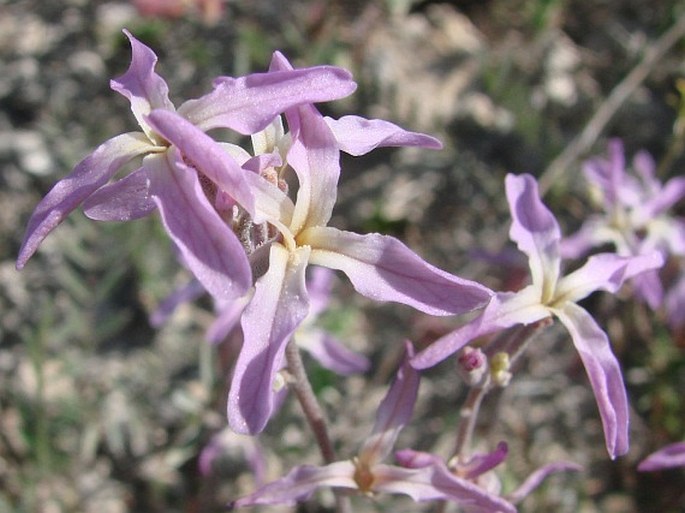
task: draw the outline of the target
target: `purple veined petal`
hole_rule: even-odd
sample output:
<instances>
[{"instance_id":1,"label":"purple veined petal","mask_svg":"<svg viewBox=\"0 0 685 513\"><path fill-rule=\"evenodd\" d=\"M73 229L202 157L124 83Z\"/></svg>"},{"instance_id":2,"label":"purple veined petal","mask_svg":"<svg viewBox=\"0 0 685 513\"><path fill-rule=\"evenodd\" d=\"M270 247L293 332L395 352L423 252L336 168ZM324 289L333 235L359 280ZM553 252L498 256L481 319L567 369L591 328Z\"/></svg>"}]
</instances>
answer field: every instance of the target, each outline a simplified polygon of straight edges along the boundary
<instances>
[{"instance_id":1,"label":"purple veined petal","mask_svg":"<svg viewBox=\"0 0 685 513\"><path fill-rule=\"evenodd\" d=\"M219 189L227 193L254 217L254 198L251 190L245 178L245 172L231 156L210 137L174 112L162 110L154 110L146 117L152 127L168 141L178 148L185 159L191 163L193 167L216 184Z\"/></svg>"},{"instance_id":2,"label":"purple veined petal","mask_svg":"<svg viewBox=\"0 0 685 513\"><path fill-rule=\"evenodd\" d=\"M327 227L315 227L304 231L298 238L299 244L306 244L312 247L311 263L343 271L348 277L357 291L363 295L377 301L396 301L432 315L447 315L460 314L484 306L492 296L492 292L480 284L454 276L429 264L395 238L375 233L362 235Z\"/></svg>"},{"instance_id":3,"label":"purple veined petal","mask_svg":"<svg viewBox=\"0 0 685 513\"><path fill-rule=\"evenodd\" d=\"M240 433L255 434L263 430L273 410L273 385L276 373L282 362L285 348L293 333L308 313L308 296L305 285L305 274L310 248L299 248L292 254L279 243L273 243L270 248L269 269L257 282L254 295L242 318L244 342L234 369L228 403L228 417L231 428Z\"/></svg>"},{"instance_id":4,"label":"purple veined petal","mask_svg":"<svg viewBox=\"0 0 685 513\"><path fill-rule=\"evenodd\" d=\"M451 474L444 464L440 464L414 469L379 464L373 468L374 479L373 491L379 492L408 495L416 502L432 500L446 500L454 502L463 507L470 507L469 511L476 511L480 513L516 513L516 508L504 499L489 493L472 483Z\"/></svg>"},{"instance_id":5,"label":"purple veined petal","mask_svg":"<svg viewBox=\"0 0 685 513\"><path fill-rule=\"evenodd\" d=\"M550 316L548 309L540 303L537 290L531 285L516 293L497 293L481 313L471 321L438 339L415 356L410 362L413 367L420 370L431 367L449 357L477 338L486 335L520 324L529 324Z\"/></svg>"},{"instance_id":6,"label":"purple veined petal","mask_svg":"<svg viewBox=\"0 0 685 513\"><path fill-rule=\"evenodd\" d=\"M285 136L285 134L282 117L281 115L275 117L273 121L262 130L256 133L251 135L251 140L254 153L256 155L267 153L271 153L279 149L279 147Z\"/></svg>"},{"instance_id":7,"label":"purple veined petal","mask_svg":"<svg viewBox=\"0 0 685 513\"><path fill-rule=\"evenodd\" d=\"M409 364L409 359L415 355L411 342L405 340L405 356L395 379L389 390L379 406L371 436L367 438L359 453L359 461L371 466L385 459L390 453L401 430L411 419L418 392L420 381L419 373Z\"/></svg>"},{"instance_id":8,"label":"purple veined petal","mask_svg":"<svg viewBox=\"0 0 685 513\"><path fill-rule=\"evenodd\" d=\"M660 268L663 264L663 256L656 251L649 254L623 257L612 253L603 253L591 256L583 267L562 278L558 284L555 296L555 302L563 301L576 302L586 297L591 293L598 290L603 290L613 293L617 292L625 281L643 272Z\"/></svg>"},{"instance_id":9,"label":"purple veined petal","mask_svg":"<svg viewBox=\"0 0 685 513\"><path fill-rule=\"evenodd\" d=\"M310 313L314 318L324 312L328 307L335 279L335 273L328 268L316 266L311 268L307 284L308 290L310 297Z\"/></svg>"},{"instance_id":10,"label":"purple veined petal","mask_svg":"<svg viewBox=\"0 0 685 513\"><path fill-rule=\"evenodd\" d=\"M322 330L311 328L306 335L296 335L297 345L306 351L318 362L325 368L341 375L349 375L366 372L370 368L371 364L368 358L347 348L344 344Z\"/></svg>"},{"instance_id":11,"label":"purple veined petal","mask_svg":"<svg viewBox=\"0 0 685 513\"><path fill-rule=\"evenodd\" d=\"M221 142L217 141L217 144L225 151L241 166L253 157L247 150L236 144Z\"/></svg>"},{"instance_id":12,"label":"purple veined petal","mask_svg":"<svg viewBox=\"0 0 685 513\"><path fill-rule=\"evenodd\" d=\"M618 138L614 138L608 141L609 167L609 176L611 191L611 197L616 199L618 201L621 195L621 187L624 181L626 175L625 170L626 163L623 143L621 139Z\"/></svg>"},{"instance_id":13,"label":"purple veined petal","mask_svg":"<svg viewBox=\"0 0 685 513\"><path fill-rule=\"evenodd\" d=\"M497 466L506 459L508 452L508 445L503 441L498 443L497 447L493 452L482 454L474 454L466 464L459 466L460 475L462 475L467 479L473 480L474 479Z\"/></svg>"},{"instance_id":14,"label":"purple veined petal","mask_svg":"<svg viewBox=\"0 0 685 513\"><path fill-rule=\"evenodd\" d=\"M638 465L638 471L654 471L677 467L685 467L685 442L678 442L670 444L651 454Z\"/></svg>"},{"instance_id":15,"label":"purple veined petal","mask_svg":"<svg viewBox=\"0 0 685 513\"><path fill-rule=\"evenodd\" d=\"M559 309L552 310L568 330L587 372L598 406L604 430L606 446L611 459L624 454L629 450L629 413L627 396L619 363L611 350L607 335L602 331L588 312L574 303L569 302Z\"/></svg>"},{"instance_id":16,"label":"purple veined petal","mask_svg":"<svg viewBox=\"0 0 685 513\"><path fill-rule=\"evenodd\" d=\"M333 132L340 150L354 156L364 155L378 147L405 147L409 146L433 149L442 149L442 143L434 137L425 134L407 131L390 122L377 119L366 119L360 116L348 115L336 120L327 116L325 120Z\"/></svg>"},{"instance_id":17,"label":"purple veined petal","mask_svg":"<svg viewBox=\"0 0 685 513\"><path fill-rule=\"evenodd\" d=\"M685 312L685 273L683 273L675 284L667 292L665 300L665 306L667 314L667 321L671 329L676 330L685 326L685 316L683 316L683 312Z\"/></svg>"},{"instance_id":18,"label":"purple veined petal","mask_svg":"<svg viewBox=\"0 0 685 513\"><path fill-rule=\"evenodd\" d=\"M284 71L290 71L294 70L294 68L287 58L279 51L273 52L269 67L269 72Z\"/></svg>"},{"instance_id":19,"label":"purple veined petal","mask_svg":"<svg viewBox=\"0 0 685 513\"><path fill-rule=\"evenodd\" d=\"M211 475L213 465L215 460L225 454L230 454L239 451L243 456L257 483L262 486L267 468L267 463L264 452L257 438L235 433L228 428L225 428L214 434L207 445L202 449L198 458L198 469L201 475L206 476Z\"/></svg>"},{"instance_id":20,"label":"purple veined petal","mask_svg":"<svg viewBox=\"0 0 685 513\"><path fill-rule=\"evenodd\" d=\"M652 218L657 216L665 212L685 197L685 177L675 177L665 183L661 190L652 198L640 209L644 216L644 221L647 222Z\"/></svg>"},{"instance_id":21,"label":"purple veined petal","mask_svg":"<svg viewBox=\"0 0 685 513\"><path fill-rule=\"evenodd\" d=\"M286 159L297 174L299 185L294 213L290 228L294 234L309 227L326 225L330 219L337 197L337 188L340 172L340 154L334 135L319 112L312 105L305 105L285 112L292 137L292 143Z\"/></svg>"},{"instance_id":22,"label":"purple veined petal","mask_svg":"<svg viewBox=\"0 0 685 513\"><path fill-rule=\"evenodd\" d=\"M217 308L218 312L218 316L210 326L207 331L206 338L208 342L215 345L224 341L238 324L242 314L251 299L252 295L248 293L243 296L226 304Z\"/></svg>"},{"instance_id":23,"label":"purple veined petal","mask_svg":"<svg viewBox=\"0 0 685 513\"><path fill-rule=\"evenodd\" d=\"M400 466L407 468L422 468L440 464L440 465L444 464L443 459L434 454L421 451L417 451L412 449L403 449L395 452L395 459Z\"/></svg>"},{"instance_id":24,"label":"purple veined petal","mask_svg":"<svg viewBox=\"0 0 685 513\"><path fill-rule=\"evenodd\" d=\"M611 139L608 144L608 157L593 158L583 164L583 172L587 180L601 190L603 194L605 203L605 210L609 211L620 202L621 188L625 175L625 161L623 145L620 139Z\"/></svg>"},{"instance_id":25,"label":"purple veined petal","mask_svg":"<svg viewBox=\"0 0 685 513\"><path fill-rule=\"evenodd\" d=\"M663 302L664 296L664 291L658 271L654 270L650 270L633 277L632 282L636 295L642 300L653 310L655 310L659 308Z\"/></svg>"},{"instance_id":26,"label":"purple veined petal","mask_svg":"<svg viewBox=\"0 0 685 513\"><path fill-rule=\"evenodd\" d=\"M267 484L248 496L238 499L229 505L229 510L247 506L257 505L293 504L299 501L306 500L317 489L324 486L340 488L356 489L357 485L354 479L355 467L351 461L340 461L322 467L307 465L299 466L292 469L285 477Z\"/></svg>"},{"instance_id":27,"label":"purple veined petal","mask_svg":"<svg viewBox=\"0 0 685 513\"><path fill-rule=\"evenodd\" d=\"M205 289L196 279L192 279L189 283L173 291L169 296L164 299L152 314L149 319L150 324L156 328L161 327L181 304L193 301L206 293Z\"/></svg>"},{"instance_id":28,"label":"purple veined petal","mask_svg":"<svg viewBox=\"0 0 685 513\"><path fill-rule=\"evenodd\" d=\"M92 220L101 221L128 221L138 219L149 215L156 209L156 205L149 193L149 181L144 168L140 168L121 179L103 186L83 201L83 213Z\"/></svg>"},{"instance_id":29,"label":"purple veined petal","mask_svg":"<svg viewBox=\"0 0 685 513\"><path fill-rule=\"evenodd\" d=\"M641 150L636 153L633 158L633 168L644 184L651 189L660 185L656 177L656 164L654 159L650 153L644 150Z\"/></svg>"},{"instance_id":30,"label":"purple veined petal","mask_svg":"<svg viewBox=\"0 0 685 513\"><path fill-rule=\"evenodd\" d=\"M123 31L129 40L132 48L132 58L130 66L124 75L116 79L111 80L110 85L112 89L129 99L133 113L142 129L152 141L160 142L150 128L144 117L154 109L163 109L173 111L174 107L168 97L168 87L166 83L154 70L157 60L156 54L148 47L139 41L126 30Z\"/></svg>"},{"instance_id":31,"label":"purple veined petal","mask_svg":"<svg viewBox=\"0 0 685 513\"><path fill-rule=\"evenodd\" d=\"M545 465L535 471L515 490L505 497L512 503L517 504L520 502L542 484L545 479L551 475L562 472L578 472L583 470L583 467L575 463L562 461Z\"/></svg>"},{"instance_id":32,"label":"purple veined petal","mask_svg":"<svg viewBox=\"0 0 685 513\"><path fill-rule=\"evenodd\" d=\"M286 193L256 173L248 172L245 175L245 180L249 185L253 195L255 204L255 214L253 217L254 222L258 222L267 221L277 226L279 229L289 231L287 228L291 223L295 208L293 203Z\"/></svg>"},{"instance_id":33,"label":"purple veined petal","mask_svg":"<svg viewBox=\"0 0 685 513\"><path fill-rule=\"evenodd\" d=\"M357 88L349 71L333 66L317 66L287 71L272 71L265 73L257 73L238 78L224 77L215 80L213 91L198 99L185 102L178 110L180 114L204 131L214 128L222 127L232 129L244 135L250 135L264 129L281 113L295 106L336 100L348 96Z\"/></svg>"},{"instance_id":34,"label":"purple veined petal","mask_svg":"<svg viewBox=\"0 0 685 513\"><path fill-rule=\"evenodd\" d=\"M253 172L259 174L270 167L275 168L282 166L282 161L280 155L277 153L266 153L264 154L260 154L250 158L242 164L242 168Z\"/></svg>"},{"instance_id":35,"label":"purple veined petal","mask_svg":"<svg viewBox=\"0 0 685 513\"><path fill-rule=\"evenodd\" d=\"M223 221L209 203L203 191L195 171L184 165L177 153L171 150L163 154L149 157L144 163L150 182L150 192L159 209L166 230L179 250L187 267L216 301L225 302L242 296L252 285L252 277L250 267L242 245L232 231Z\"/></svg>"},{"instance_id":36,"label":"purple veined petal","mask_svg":"<svg viewBox=\"0 0 685 513\"><path fill-rule=\"evenodd\" d=\"M607 233L608 229L605 218L598 216L589 216L577 232L567 237L563 237L560 243L560 254L563 259L577 259L589 253L593 248L609 242L613 242L614 238L611 234Z\"/></svg>"},{"instance_id":37,"label":"purple veined petal","mask_svg":"<svg viewBox=\"0 0 685 513\"><path fill-rule=\"evenodd\" d=\"M537 182L531 175L524 174L519 176L508 174L505 180L506 193L512 218L510 233L511 240L517 243L518 248L529 257L529 262L533 284L541 290L543 303L551 297L559 277L561 260L559 245L561 234L559 226L554 216L540 199Z\"/></svg>"},{"instance_id":38,"label":"purple veined petal","mask_svg":"<svg viewBox=\"0 0 685 513\"><path fill-rule=\"evenodd\" d=\"M141 131L119 135L103 143L77 165L72 172L58 182L39 203L28 221L26 232L17 260L16 266L19 270L23 268L29 258L33 255L44 238L90 195L107 183L122 166L132 159L155 148Z\"/></svg>"},{"instance_id":39,"label":"purple veined petal","mask_svg":"<svg viewBox=\"0 0 685 513\"><path fill-rule=\"evenodd\" d=\"M677 218L662 216L649 223L647 237L642 244L647 247L651 246L677 256L685 256L685 218Z\"/></svg>"}]
</instances>

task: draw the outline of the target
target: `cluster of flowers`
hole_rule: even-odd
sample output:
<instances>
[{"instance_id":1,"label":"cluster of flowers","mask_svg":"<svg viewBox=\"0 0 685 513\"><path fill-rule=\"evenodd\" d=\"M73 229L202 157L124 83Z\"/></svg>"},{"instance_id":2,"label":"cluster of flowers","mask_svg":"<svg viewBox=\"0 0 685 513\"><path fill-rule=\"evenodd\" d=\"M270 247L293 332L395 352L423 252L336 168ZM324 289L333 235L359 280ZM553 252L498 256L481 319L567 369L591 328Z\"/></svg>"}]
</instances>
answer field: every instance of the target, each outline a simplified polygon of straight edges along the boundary
<instances>
[{"instance_id":1,"label":"cluster of flowers","mask_svg":"<svg viewBox=\"0 0 685 513\"><path fill-rule=\"evenodd\" d=\"M396 453L397 466L383 463L392 451L400 430L411 418L419 384L419 372L459 352L458 362L468 383L481 392L509 381L512 361L530 337L510 337L510 343L477 350L467 345L476 338L522 326L536 327L550 323L554 315L566 327L586 369L599 408L608 452L612 458L628 451L629 408L622 375L606 334L577 302L597 290L615 292L630 278L649 304L656 307L663 296L653 285L667 256L685 254L685 225L664 212L685 194L685 178L672 181L661 187L646 156L635 160L641 182L625 174L622 152L614 143L611 159L590 162L585 173L603 194L606 215L591 218L577 236L563 240L557 220L541 200L534 177L507 175L505 187L512 219L510 237L528 258L532 283L518 292L494 293L484 286L435 268L395 238L375 233L362 235L329 227L340 173L340 152L361 156L380 146L411 146L439 150L440 142L427 135L407 131L389 122L350 116L334 119L321 115L314 105L351 95L356 86L347 70L329 66L294 69L282 54L275 52L268 71L238 78L218 77L209 93L175 108L169 100L167 84L154 70L157 59L153 51L126 32L133 50L129 70L110 85L128 99L141 131L121 134L102 144L49 192L32 214L17 262L20 270L45 238L74 209L81 205L87 217L102 221L129 221L158 212L184 266L193 274L194 282L173 296L158 314L159 323L177 303L201 292L211 294L218 316L208 335L218 341L240 325L244 341L234 368L228 402L228 424L237 433L254 434L261 432L279 404L278 372L288 365L285 348L310 312L326 308L326 275L305 276L309 264L344 272L359 293L375 301L395 301L434 316L450 316L481 309L472 320L417 353L407 342L405 359L377 414L375 426L356 457L318 467L301 465L282 478L233 503L233 507L304 500L319 486L410 495L414 500L454 500L469 511L515 512L515 505L552 472L579 469L566 461L540 468L513 493L503 496L488 472L505 459L507 450L504 442L489 454L459 454L447 461L432 454L406 449ZM328 336L309 337L305 347L328 367L343 373L366 369L368 362ZM564 276L561 257L576 257L610 240L617 250L591 256L585 265ZM220 127L251 137L252 150L213 139L205 132ZM115 177L125 163L142 156L142 165L122 178Z\"/></svg>"}]
</instances>

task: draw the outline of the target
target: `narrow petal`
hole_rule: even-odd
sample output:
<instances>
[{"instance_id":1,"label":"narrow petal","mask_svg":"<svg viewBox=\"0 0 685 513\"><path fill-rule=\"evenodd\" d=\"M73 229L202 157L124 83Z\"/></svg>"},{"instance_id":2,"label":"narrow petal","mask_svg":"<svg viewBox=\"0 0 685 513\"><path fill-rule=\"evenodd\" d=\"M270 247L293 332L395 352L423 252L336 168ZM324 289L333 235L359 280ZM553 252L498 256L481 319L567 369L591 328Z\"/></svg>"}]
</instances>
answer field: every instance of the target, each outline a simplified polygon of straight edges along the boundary
<instances>
[{"instance_id":1,"label":"narrow petal","mask_svg":"<svg viewBox=\"0 0 685 513\"><path fill-rule=\"evenodd\" d=\"M677 467L685 467L685 442L678 442L666 446L650 455L638 465L638 471L653 471Z\"/></svg>"},{"instance_id":2,"label":"narrow petal","mask_svg":"<svg viewBox=\"0 0 685 513\"><path fill-rule=\"evenodd\" d=\"M663 264L663 258L659 252L653 252L649 254L630 257L619 256L613 253L603 253L590 257L584 266L561 279L557 287L555 298L557 305L563 301L576 302L586 297L591 293L597 290L603 290L613 293L617 292L626 280L646 271L660 268Z\"/></svg>"},{"instance_id":3,"label":"narrow petal","mask_svg":"<svg viewBox=\"0 0 685 513\"><path fill-rule=\"evenodd\" d=\"M341 150L351 155L357 156L366 154L378 147L400 147L411 146L432 149L441 149L442 145L438 139L425 134L407 131L396 125L387 121L376 119L369 120L358 116L348 115L336 120L327 116L325 120L333 132Z\"/></svg>"},{"instance_id":4,"label":"narrow petal","mask_svg":"<svg viewBox=\"0 0 685 513\"><path fill-rule=\"evenodd\" d=\"M228 304L218 308L218 313L217 317L207 330L206 337L207 341L213 344L218 344L224 341L238 324L241 318L243 312L252 297L249 293L244 296L228 303Z\"/></svg>"},{"instance_id":5,"label":"narrow petal","mask_svg":"<svg viewBox=\"0 0 685 513\"><path fill-rule=\"evenodd\" d=\"M245 172L231 156L210 137L174 112L162 110L154 110L147 118L152 127L180 150L185 160L190 162L192 166L216 184L218 188L233 197L244 209L254 216L254 198L251 190L245 178Z\"/></svg>"},{"instance_id":6,"label":"narrow petal","mask_svg":"<svg viewBox=\"0 0 685 513\"><path fill-rule=\"evenodd\" d=\"M324 312L328 307L335 278L335 273L331 270L324 267L317 266L312 267L307 281L307 285L310 297L311 305L310 310L313 317L317 316Z\"/></svg>"},{"instance_id":7,"label":"narrow petal","mask_svg":"<svg viewBox=\"0 0 685 513\"><path fill-rule=\"evenodd\" d=\"M516 508L505 500L484 490L478 486L466 480L453 475L449 471L444 465L437 464L416 469L411 469L387 465L376 465L373 470L375 479L373 487L374 491L379 492L408 495L416 502L432 500L448 500L464 507L470 507L469 511L481 513L516 513Z\"/></svg>"},{"instance_id":8,"label":"narrow petal","mask_svg":"<svg viewBox=\"0 0 685 513\"><path fill-rule=\"evenodd\" d=\"M409 468L422 468L438 464L444 464L443 459L434 454L426 452L413 450L414 449L403 449L395 452L395 459L402 467Z\"/></svg>"},{"instance_id":9,"label":"narrow petal","mask_svg":"<svg viewBox=\"0 0 685 513\"><path fill-rule=\"evenodd\" d=\"M366 372L370 368L371 364L369 360L363 355L349 349L341 342L326 332L311 327L305 337L298 334L296 338L298 346L306 351L325 368L341 375L349 375Z\"/></svg>"},{"instance_id":10,"label":"narrow petal","mask_svg":"<svg viewBox=\"0 0 685 513\"><path fill-rule=\"evenodd\" d=\"M599 188L603 195L605 203L604 207L606 211L610 211L620 200L621 192L621 187L624 181L625 175L625 161L623 145L620 139L615 138L609 141L608 146L608 158L600 157L591 159L583 164L583 172L586 178L590 183Z\"/></svg>"},{"instance_id":11,"label":"narrow petal","mask_svg":"<svg viewBox=\"0 0 685 513\"><path fill-rule=\"evenodd\" d=\"M269 269L257 282L254 296L244 313L242 319L244 342L234 370L228 403L228 417L231 428L240 433L255 434L263 430L273 410L273 386L275 375L282 363L285 347L297 327L308 314L308 296L305 286L305 272L310 248L301 248L291 254L279 243L273 243L270 250Z\"/></svg>"},{"instance_id":12,"label":"narrow petal","mask_svg":"<svg viewBox=\"0 0 685 513\"><path fill-rule=\"evenodd\" d=\"M665 299L665 306L667 314L667 321L672 330L675 330L685 326L685 317L682 312L685 312L685 273L682 273L680 277L675 284L670 287Z\"/></svg>"},{"instance_id":13,"label":"narrow petal","mask_svg":"<svg viewBox=\"0 0 685 513\"><path fill-rule=\"evenodd\" d=\"M417 369L423 369L431 367L449 357L477 338L519 324L529 324L550 316L547 308L540 304L536 289L532 285L516 293L497 293L491 300L483 312L466 324L436 340L429 346L414 357L411 362L412 366Z\"/></svg>"},{"instance_id":14,"label":"narrow petal","mask_svg":"<svg viewBox=\"0 0 685 513\"><path fill-rule=\"evenodd\" d=\"M411 419L418 392L420 377L418 373L409 363L409 359L415 355L410 341L405 341L405 356L395 379L392 385L378 408L375 422L371 436L367 438L359 454L359 460L370 466L385 459L390 453L401 430Z\"/></svg>"},{"instance_id":15,"label":"narrow petal","mask_svg":"<svg viewBox=\"0 0 685 513\"><path fill-rule=\"evenodd\" d=\"M529 257L529 264L531 269L532 281L542 292L543 303L553 293L560 273L560 256L559 243L561 239L561 234L559 226L554 216L542 202L539 195L537 182L532 176L526 174L518 176L508 174L505 181L507 198L513 222L510 231L510 238L517 243L518 248Z\"/></svg>"},{"instance_id":16,"label":"narrow petal","mask_svg":"<svg viewBox=\"0 0 685 513\"><path fill-rule=\"evenodd\" d=\"M459 466L460 474L467 479L474 480L479 476L492 469L501 463L506 459L508 452L508 445L503 441L498 443L497 448L493 451L489 453L482 453L474 454L466 464Z\"/></svg>"},{"instance_id":17,"label":"narrow petal","mask_svg":"<svg viewBox=\"0 0 685 513\"><path fill-rule=\"evenodd\" d=\"M83 202L83 210L86 216L93 220L102 221L128 221L137 219L147 216L156 209L156 205L149 193L149 181L144 167L139 169L119 180L105 185L97 190Z\"/></svg>"},{"instance_id":18,"label":"narrow petal","mask_svg":"<svg viewBox=\"0 0 685 513\"><path fill-rule=\"evenodd\" d=\"M286 71L271 71L267 73L257 73L238 78L222 77L216 80L214 90L201 98L185 102L177 112L204 131L219 127L230 128L246 136L261 131L272 122L276 116L290 108L300 105L336 100L349 95L357 88L350 73L342 68L330 66L317 66L315 67Z\"/></svg>"},{"instance_id":19,"label":"narrow petal","mask_svg":"<svg viewBox=\"0 0 685 513\"><path fill-rule=\"evenodd\" d=\"M252 220L257 223L265 221L269 222L286 230L290 224L293 216L295 207L292 201L286 193L256 173L249 172L245 174L246 181L249 185L254 198L255 206L255 214Z\"/></svg>"},{"instance_id":20,"label":"narrow petal","mask_svg":"<svg viewBox=\"0 0 685 513\"><path fill-rule=\"evenodd\" d=\"M553 310L568 330L587 372L598 406L604 430L606 446L611 458L625 454L629 447L629 413L627 396L619 363L611 350L607 335L601 330L589 313L574 303L567 303L560 309Z\"/></svg>"},{"instance_id":21,"label":"narrow petal","mask_svg":"<svg viewBox=\"0 0 685 513\"><path fill-rule=\"evenodd\" d=\"M181 304L193 301L206 293L206 291L199 281L194 279L185 285L176 289L160 303L156 310L151 315L149 321L152 326L157 328L162 326L173 313Z\"/></svg>"},{"instance_id":22,"label":"narrow petal","mask_svg":"<svg viewBox=\"0 0 685 513\"><path fill-rule=\"evenodd\" d=\"M151 140L157 140L152 132L144 117L154 109L175 110L168 97L168 87L165 81L154 70L157 60L156 54L148 47L139 41L124 29L124 33L128 38L132 48L132 58L130 66L126 73L120 77L111 81L111 88L129 99L133 113L141 127Z\"/></svg>"},{"instance_id":23,"label":"narrow petal","mask_svg":"<svg viewBox=\"0 0 685 513\"><path fill-rule=\"evenodd\" d=\"M179 156L169 151L161 155L148 157L144 162L150 181L150 192L160 211L165 228L179 250L188 268L209 293L219 302L225 302L242 296L252 284L251 270L243 248L235 235L219 216L207 200L195 171L184 165Z\"/></svg>"},{"instance_id":24,"label":"narrow petal","mask_svg":"<svg viewBox=\"0 0 685 513\"><path fill-rule=\"evenodd\" d=\"M659 274L657 270L650 270L642 273L634 277L631 282L634 288L636 296L645 302L653 310L659 309L664 299L664 291Z\"/></svg>"},{"instance_id":25,"label":"narrow petal","mask_svg":"<svg viewBox=\"0 0 685 513\"><path fill-rule=\"evenodd\" d=\"M293 218L290 228L294 234L308 227L325 226L330 219L337 197L337 188L340 171L340 154L334 135L319 112L311 104L287 111L286 116L293 139L286 159L297 174L299 185Z\"/></svg>"},{"instance_id":26,"label":"narrow petal","mask_svg":"<svg viewBox=\"0 0 685 513\"><path fill-rule=\"evenodd\" d=\"M37 206L28 222L25 237L20 250L16 266L21 270L45 237L88 197L109 181L116 172L126 163L135 157L148 152L152 147L144 133L134 132L119 135L105 142L76 166L71 173L57 183Z\"/></svg>"},{"instance_id":27,"label":"narrow petal","mask_svg":"<svg viewBox=\"0 0 685 513\"><path fill-rule=\"evenodd\" d=\"M251 135L251 140L254 153L256 155L273 152L278 149L279 143L283 140L285 133L282 116L279 115L275 117L273 121L262 130L256 133Z\"/></svg>"},{"instance_id":28,"label":"narrow petal","mask_svg":"<svg viewBox=\"0 0 685 513\"><path fill-rule=\"evenodd\" d=\"M316 489L324 486L340 488L356 489L357 485L354 479L355 468L351 461L340 461L321 467L306 465L295 467L285 477L264 486L252 494L237 500L230 504L229 508L233 509L246 506L257 505L293 504L307 499Z\"/></svg>"},{"instance_id":29,"label":"narrow petal","mask_svg":"<svg viewBox=\"0 0 685 513\"><path fill-rule=\"evenodd\" d=\"M542 484L545 479L551 475L562 472L577 472L583 470L581 466L575 463L562 461L548 464L536 470L515 490L505 497L514 504L518 504L520 502Z\"/></svg>"},{"instance_id":30,"label":"narrow petal","mask_svg":"<svg viewBox=\"0 0 685 513\"><path fill-rule=\"evenodd\" d=\"M613 229L607 226L607 222L604 217L596 216L589 216L577 232L569 236L563 238L560 242L560 253L563 259L577 259L587 254L594 248L603 244L613 242L616 236Z\"/></svg>"},{"instance_id":31,"label":"narrow petal","mask_svg":"<svg viewBox=\"0 0 685 513\"><path fill-rule=\"evenodd\" d=\"M678 202L685 197L685 177L675 177L664 184L663 188L640 209L644 216L643 221L647 222L652 218L664 213Z\"/></svg>"},{"instance_id":32,"label":"narrow petal","mask_svg":"<svg viewBox=\"0 0 685 513\"><path fill-rule=\"evenodd\" d=\"M439 269L426 262L395 238L378 234L360 235L327 227L309 229L300 235L298 242L312 246L312 263L343 271L348 277L357 291L363 295L377 301L393 301L405 304L431 315L450 315L463 313L484 306L493 293L480 284L457 277Z\"/></svg>"}]
</instances>

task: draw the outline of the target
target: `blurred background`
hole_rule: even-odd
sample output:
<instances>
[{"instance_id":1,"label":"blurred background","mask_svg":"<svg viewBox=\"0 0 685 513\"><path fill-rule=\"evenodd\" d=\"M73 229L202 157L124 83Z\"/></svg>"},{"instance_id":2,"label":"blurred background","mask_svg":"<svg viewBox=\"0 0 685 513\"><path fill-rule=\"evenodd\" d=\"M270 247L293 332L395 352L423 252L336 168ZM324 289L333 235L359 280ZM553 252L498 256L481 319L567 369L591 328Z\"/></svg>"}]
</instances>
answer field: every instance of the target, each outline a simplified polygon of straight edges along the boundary
<instances>
[{"instance_id":1,"label":"blurred background","mask_svg":"<svg viewBox=\"0 0 685 513\"><path fill-rule=\"evenodd\" d=\"M376 116L441 138L444 151L378 150L362 158L344 158L339 198L332 225L362 232L378 231L395 235L436 265L499 290L519 286L524 275L486 257L507 248L508 214L503 192L504 174L528 172L548 178L547 202L570 234L589 211L579 171L583 158L605 151L607 137L622 137L629 157L642 147L655 155L663 179L683 173L685 46L682 37L654 60L645 59L685 14L679 0L464 0L460 1L180 0L91 1L85 0L0 0L0 513L181 513L221 512L225 503L256 486L248 464L254 451L265 458L269 478L279 477L296 463L320 461L294 401L288 402L256 444L225 431L225 399L232 356L230 343L212 348L203 337L214 315L208 299L181 306L161 329L152 329L148 319L162 300L190 278L179 266L155 216L128 224L94 223L76 211L46 241L21 273L13 267L26 222L40 198L98 144L121 132L138 129L125 99L109 89L109 79L123 74L130 60L130 46L120 30L125 27L159 54L158 72L167 80L175 105L209 91L213 77L265 71L273 51L279 49L297 66L335 64L351 70L360 86L352 97L320 107L326 114ZM685 512L685 471L636 474L636 463L663 444L685 439L685 337L664 327L663 316L630 299L599 294L583 303L608 331L624 369L633 409L632 452L612 463L606 455L599 418L583 369L565 333L554 329L532 344L524 365L507 388L487 398L476 438L482 450L492 449L502 438L511 444L507 464L499 472L505 490L511 490L539 465L564 458L584 465L585 473L554 477L521 505L521 512ZM372 425L374 412L400 356L402 338L423 346L456 325L459 319L431 319L401 307L366 303L341 279L329 312L319 322L374 361L367 376L341 378L310 363L314 385L331 418L341 456L351 455ZM464 389L449 363L427 372L414 420L402 435L399 446L436 451L450 446ZM398 499L355 502L360 511L430 511L430 507ZM630 91L605 121L593 119L616 86L637 68ZM589 124L598 133L552 173L550 165ZM332 511L330 495L323 493L318 501L273 511Z\"/></svg>"}]
</instances>

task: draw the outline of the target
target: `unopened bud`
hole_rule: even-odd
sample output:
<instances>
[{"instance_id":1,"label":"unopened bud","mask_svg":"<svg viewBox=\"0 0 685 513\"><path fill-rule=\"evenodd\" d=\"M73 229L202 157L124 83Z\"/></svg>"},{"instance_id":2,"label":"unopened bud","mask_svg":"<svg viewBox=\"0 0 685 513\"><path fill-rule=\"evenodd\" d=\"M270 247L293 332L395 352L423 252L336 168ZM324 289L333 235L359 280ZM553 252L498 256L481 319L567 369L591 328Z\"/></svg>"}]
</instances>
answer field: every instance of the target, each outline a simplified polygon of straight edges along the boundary
<instances>
[{"instance_id":1,"label":"unopened bud","mask_svg":"<svg viewBox=\"0 0 685 513\"><path fill-rule=\"evenodd\" d=\"M490 375L493 383L498 386L503 387L507 386L512 376L510 369L511 362L510 361L509 354L505 352L497 352L490 360Z\"/></svg>"},{"instance_id":2,"label":"unopened bud","mask_svg":"<svg viewBox=\"0 0 685 513\"><path fill-rule=\"evenodd\" d=\"M457 369L458 373L467 384L471 386L479 384L482 380L487 369L487 358L481 349L466 346L460 353L457 359Z\"/></svg>"}]
</instances>

